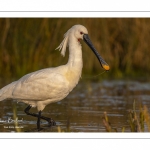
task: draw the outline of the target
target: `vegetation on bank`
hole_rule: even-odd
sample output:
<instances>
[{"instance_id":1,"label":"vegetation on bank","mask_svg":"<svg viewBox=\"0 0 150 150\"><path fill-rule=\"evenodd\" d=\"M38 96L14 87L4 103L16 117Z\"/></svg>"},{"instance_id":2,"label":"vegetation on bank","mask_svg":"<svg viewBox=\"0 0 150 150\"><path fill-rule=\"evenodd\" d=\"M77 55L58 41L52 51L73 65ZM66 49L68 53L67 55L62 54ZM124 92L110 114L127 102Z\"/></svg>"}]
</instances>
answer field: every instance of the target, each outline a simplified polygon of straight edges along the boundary
<instances>
[{"instance_id":1,"label":"vegetation on bank","mask_svg":"<svg viewBox=\"0 0 150 150\"><path fill-rule=\"evenodd\" d=\"M28 18L0 18L0 29L1 33L0 40L0 78L2 82L4 78L8 82L12 81L26 74L43 68L52 67L58 66L66 63L68 58L68 50L67 55L63 58L58 50L55 51L56 47L60 44L63 39L64 33L72 26L76 24L82 24L88 29L90 38L98 51L110 66L110 71L100 76L100 78L105 78L144 77L148 77L150 70L149 48L150 34L150 18ZM82 42L83 50L83 62L84 60L83 76L90 75L96 75L104 71L103 70L95 56L84 42Z\"/></svg>"},{"instance_id":2,"label":"vegetation on bank","mask_svg":"<svg viewBox=\"0 0 150 150\"><path fill-rule=\"evenodd\" d=\"M128 111L128 118L127 122L128 122L130 128L130 132L150 132L150 114L149 114L147 106L140 106L140 109L139 107L137 111L135 108L135 102L134 100L133 107L133 108L129 110ZM119 132L121 131L118 131L117 127L113 127L109 121L107 114L107 112L104 112L104 115L102 119L104 126L106 130L106 132ZM126 131L125 127L122 127L122 131L121 132L126 132Z\"/></svg>"}]
</instances>

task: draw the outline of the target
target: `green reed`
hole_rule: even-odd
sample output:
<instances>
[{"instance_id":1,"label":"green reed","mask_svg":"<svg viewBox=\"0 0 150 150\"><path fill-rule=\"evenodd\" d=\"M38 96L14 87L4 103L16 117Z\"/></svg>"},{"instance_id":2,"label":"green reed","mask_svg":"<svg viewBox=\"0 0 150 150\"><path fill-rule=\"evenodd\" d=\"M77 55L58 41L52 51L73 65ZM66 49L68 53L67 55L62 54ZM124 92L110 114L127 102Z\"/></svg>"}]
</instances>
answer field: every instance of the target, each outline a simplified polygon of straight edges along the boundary
<instances>
[{"instance_id":1,"label":"green reed","mask_svg":"<svg viewBox=\"0 0 150 150\"><path fill-rule=\"evenodd\" d=\"M144 132L146 127L147 127L149 133L150 131L150 112L149 114L148 109L146 106L142 106L142 104L137 111L137 109L135 109L135 100L133 103L133 108L129 110L128 111L128 117L127 121L130 128L130 131L133 132ZM109 120L109 117L108 117L106 112L104 112L104 114L102 118L103 124L106 130L106 132L120 132L119 130L112 125L111 124ZM124 128L123 126L121 132L126 132L125 126Z\"/></svg>"},{"instance_id":2,"label":"green reed","mask_svg":"<svg viewBox=\"0 0 150 150\"><path fill-rule=\"evenodd\" d=\"M110 66L110 71L99 77L103 78L144 77L148 77L150 70L149 48L150 34L150 19L148 18L80 18L14 18L1 18L0 21L0 62L0 80L4 82L3 80L4 78L6 83L7 81L17 79L25 74L44 68L49 67L53 67L61 65L66 63L68 58L68 50L66 57L63 58L58 50L55 51L56 47L60 44L63 39L64 33L73 25L77 24L81 24L87 27L91 39L96 48L102 56ZM83 50L83 61L84 63L83 74L88 75L95 75L101 73L103 70L94 55L88 47L84 42L82 42Z\"/></svg>"}]
</instances>

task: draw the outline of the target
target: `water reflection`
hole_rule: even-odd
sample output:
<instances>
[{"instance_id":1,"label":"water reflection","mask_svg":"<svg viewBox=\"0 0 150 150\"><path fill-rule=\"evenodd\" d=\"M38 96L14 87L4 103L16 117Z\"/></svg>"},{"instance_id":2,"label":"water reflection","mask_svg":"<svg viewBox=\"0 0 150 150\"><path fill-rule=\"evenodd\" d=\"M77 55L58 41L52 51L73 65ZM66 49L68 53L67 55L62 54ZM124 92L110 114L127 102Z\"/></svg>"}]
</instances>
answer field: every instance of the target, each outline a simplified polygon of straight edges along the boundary
<instances>
[{"instance_id":1,"label":"water reflection","mask_svg":"<svg viewBox=\"0 0 150 150\"><path fill-rule=\"evenodd\" d=\"M53 118L56 122L57 126L52 127L48 127L47 122L42 120L42 124L43 130L40 132L59 132L57 131L66 132L105 132L105 129L103 125L102 118L104 112L106 111L112 126L121 132L123 126L126 132L130 132L130 128L128 122L127 123L128 117L128 110L133 108L132 107L134 99L138 110L141 103L149 108L150 104L150 83L145 82L129 81L104 81L102 82L80 82L76 88L71 92L69 96L62 101L46 106L43 112L43 115ZM0 102L0 107L1 111L0 116L1 120L5 120L9 117L13 118L14 116L13 109L15 105L16 109L16 115L19 120L23 118L23 122L19 122L17 126L18 126L19 130L18 131L13 123L6 123L0 122L0 132L37 132L36 127L36 118L28 116L24 113L24 109L28 106L23 103L18 103L18 105L16 101L12 101L4 101ZM31 109L31 111L36 113L37 112L35 108ZM147 131L147 129L144 130Z\"/></svg>"}]
</instances>

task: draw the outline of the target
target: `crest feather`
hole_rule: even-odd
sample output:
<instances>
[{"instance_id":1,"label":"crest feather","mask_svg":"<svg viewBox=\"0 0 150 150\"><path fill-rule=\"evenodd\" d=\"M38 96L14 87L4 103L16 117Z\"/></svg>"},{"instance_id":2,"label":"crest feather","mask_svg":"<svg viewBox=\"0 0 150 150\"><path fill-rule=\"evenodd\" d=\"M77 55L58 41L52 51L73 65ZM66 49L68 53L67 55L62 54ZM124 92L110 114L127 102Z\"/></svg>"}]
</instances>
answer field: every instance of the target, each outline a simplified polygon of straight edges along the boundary
<instances>
[{"instance_id":1,"label":"crest feather","mask_svg":"<svg viewBox=\"0 0 150 150\"><path fill-rule=\"evenodd\" d=\"M61 50L61 54L64 58L68 44L68 40L69 32L71 30L69 30L64 34L64 38L60 45L55 49L59 49L60 52Z\"/></svg>"}]
</instances>

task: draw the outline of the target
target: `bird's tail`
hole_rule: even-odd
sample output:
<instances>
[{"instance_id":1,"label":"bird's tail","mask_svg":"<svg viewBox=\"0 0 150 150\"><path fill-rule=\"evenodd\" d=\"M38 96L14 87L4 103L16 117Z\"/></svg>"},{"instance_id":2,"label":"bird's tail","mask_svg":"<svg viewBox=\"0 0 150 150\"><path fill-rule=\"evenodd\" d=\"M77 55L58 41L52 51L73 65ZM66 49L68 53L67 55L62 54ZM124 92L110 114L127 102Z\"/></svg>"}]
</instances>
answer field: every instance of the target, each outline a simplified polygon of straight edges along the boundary
<instances>
[{"instance_id":1,"label":"bird's tail","mask_svg":"<svg viewBox=\"0 0 150 150\"><path fill-rule=\"evenodd\" d=\"M9 84L1 89L0 90L0 101L7 99L13 98L11 97L14 95L12 95L14 87L15 87L16 83L16 82L16 81Z\"/></svg>"}]
</instances>

